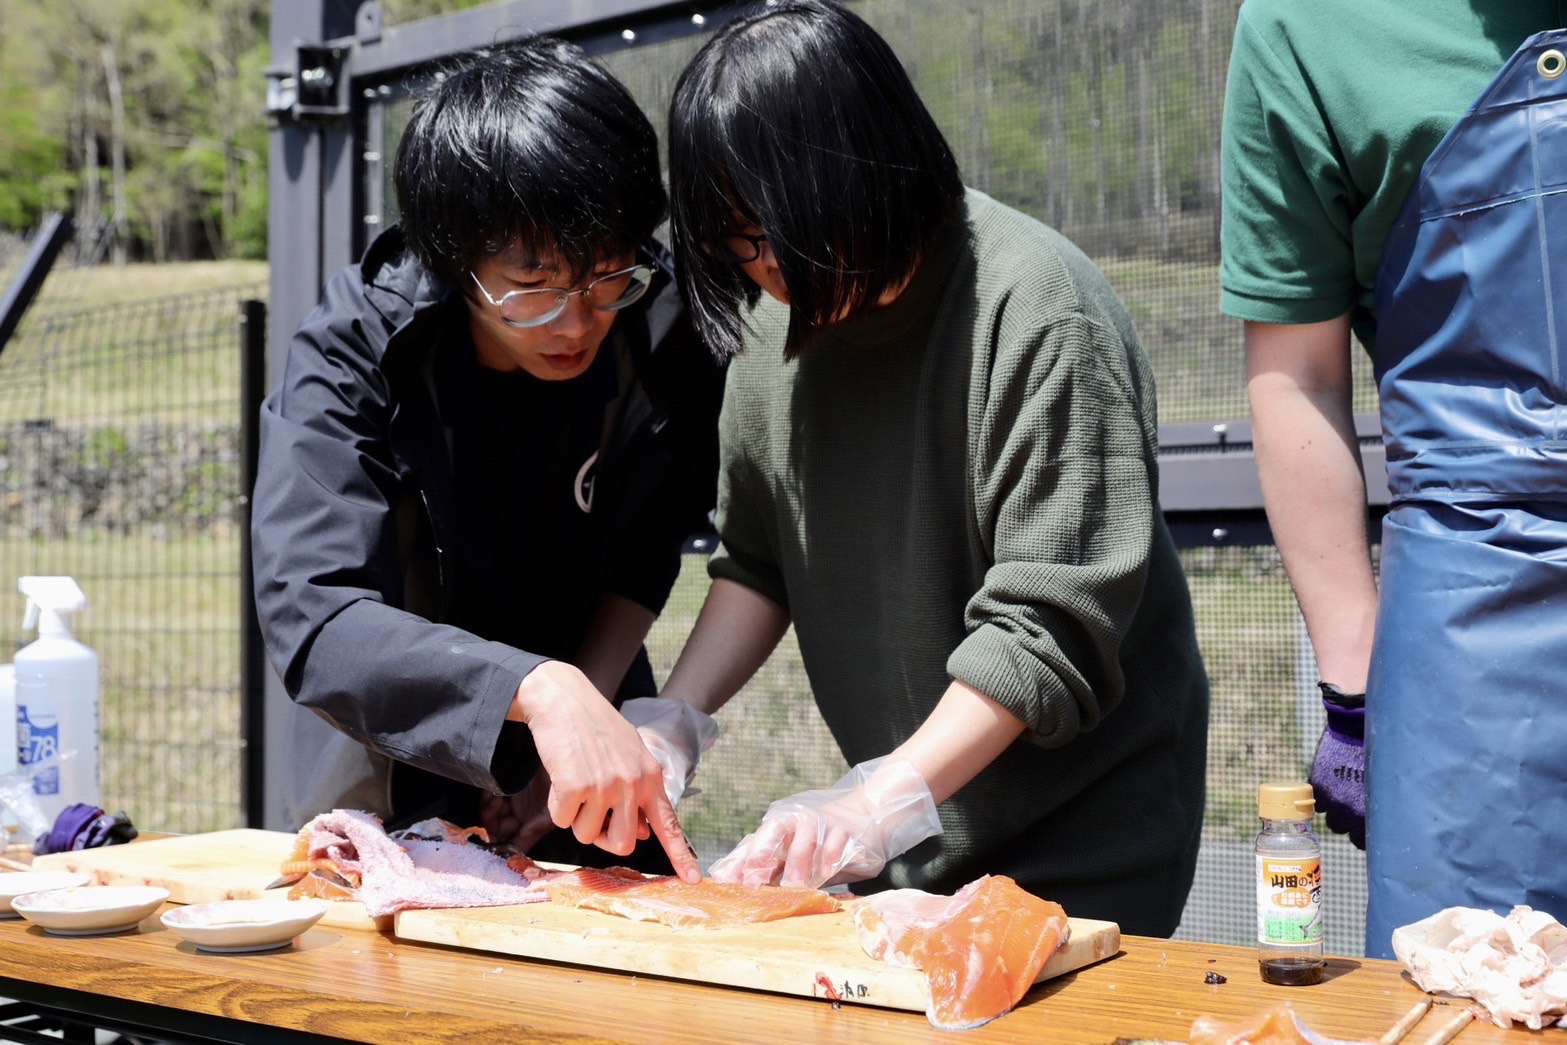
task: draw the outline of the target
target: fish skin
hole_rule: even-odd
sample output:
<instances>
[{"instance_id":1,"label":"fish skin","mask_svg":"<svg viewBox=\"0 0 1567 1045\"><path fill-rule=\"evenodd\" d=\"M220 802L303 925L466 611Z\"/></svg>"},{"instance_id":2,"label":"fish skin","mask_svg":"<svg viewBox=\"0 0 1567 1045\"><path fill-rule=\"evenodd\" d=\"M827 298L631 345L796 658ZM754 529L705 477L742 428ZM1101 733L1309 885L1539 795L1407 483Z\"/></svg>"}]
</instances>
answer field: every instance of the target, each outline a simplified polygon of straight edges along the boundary
<instances>
[{"instance_id":1,"label":"fish skin","mask_svg":"<svg viewBox=\"0 0 1567 1045\"><path fill-rule=\"evenodd\" d=\"M305 872L290 894L358 899L372 918L407 909L505 905L545 901L547 897L501 857L467 841L478 831L455 829L459 841L390 838L379 818L365 811L340 809L315 817L300 830L293 853L280 869L287 875Z\"/></svg>"}]
</instances>

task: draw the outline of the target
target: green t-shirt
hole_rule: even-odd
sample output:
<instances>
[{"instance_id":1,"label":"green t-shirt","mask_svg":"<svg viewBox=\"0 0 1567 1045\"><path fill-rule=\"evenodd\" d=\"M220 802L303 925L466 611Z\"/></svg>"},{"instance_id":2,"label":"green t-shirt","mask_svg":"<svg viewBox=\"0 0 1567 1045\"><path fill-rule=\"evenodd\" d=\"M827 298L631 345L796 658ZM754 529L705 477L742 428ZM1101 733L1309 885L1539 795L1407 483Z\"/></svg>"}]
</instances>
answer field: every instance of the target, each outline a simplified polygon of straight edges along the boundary
<instances>
[{"instance_id":1,"label":"green t-shirt","mask_svg":"<svg viewBox=\"0 0 1567 1045\"><path fill-rule=\"evenodd\" d=\"M1536 32L1563 25L1567 2L1552 0L1246 0L1239 13L1229 73L1222 138L1221 309L1235 318L1272 323L1316 323L1350 312L1358 338L1369 347L1374 344L1373 290L1383 244L1426 158L1523 41Z\"/></svg>"}]
</instances>

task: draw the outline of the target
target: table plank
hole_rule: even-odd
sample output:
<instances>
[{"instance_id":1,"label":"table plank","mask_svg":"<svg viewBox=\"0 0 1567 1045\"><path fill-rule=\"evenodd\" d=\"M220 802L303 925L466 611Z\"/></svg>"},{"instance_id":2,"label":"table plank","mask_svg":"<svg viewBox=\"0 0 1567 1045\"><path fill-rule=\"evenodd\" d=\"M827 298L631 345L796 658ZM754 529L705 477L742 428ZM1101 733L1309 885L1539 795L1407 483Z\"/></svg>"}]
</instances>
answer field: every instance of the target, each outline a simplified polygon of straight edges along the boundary
<instances>
[{"instance_id":1,"label":"table plank","mask_svg":"<svg viewBox=\"0 0 1567 1045\"><path fill-rule=\"evenodd\" d=\"M898 1042L955 1042L954 1032L936 1031L921 1015L449 949L374 932L316 926L287 950L249 955L210 955L196 951L152 917L136 933L84 938L55 938L23 921L0 921L0 993L66 988L103 1001L126 997L176 1013L195 1013L360 1041L619 1042L652 1045L729 1041L796 1043L802 1041L871 1045ZM1204 1013L1234 1019L1287 999L1317 1031L1339 1037L1377 1037L1422 996L1396 963L1364 959L1330 958L1328 980L1318 986L1287 988L1261 983L1251 949L1125 936L1119 956L1037 986L1015 1012L958 1037L966 1043L1029 1041L1066 1045L1106 1045L1118 1038L1186 1039L1193 1018ZM1460 1045L1522 1045L1527 1041L1567 1043L1567 1031L1506 1031L1477 1022L1458 1039ZM1408 1040L1423 1041L1423 1029L1452 1010L1439 1004ZM1222 985L1203 983L1210 970L1228 978Z\"/></svg>"}]
</instances>

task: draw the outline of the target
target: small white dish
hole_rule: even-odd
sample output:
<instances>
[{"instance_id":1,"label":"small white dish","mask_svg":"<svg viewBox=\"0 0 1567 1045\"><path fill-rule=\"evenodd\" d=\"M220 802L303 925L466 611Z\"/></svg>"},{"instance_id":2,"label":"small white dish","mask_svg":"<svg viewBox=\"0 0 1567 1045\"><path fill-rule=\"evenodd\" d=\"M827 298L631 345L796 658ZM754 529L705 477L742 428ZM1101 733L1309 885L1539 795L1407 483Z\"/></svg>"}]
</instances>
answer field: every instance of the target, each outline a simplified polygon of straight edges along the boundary
<instances>
[{"instance_id":1,"label":"small white dish","mask_svg":"<svg viewBox=\"0 0 1567 1045\"><path fill-rule=\"evenodd\" d=\"M178 907L162 914L162 923L203 951L218 953L240 953L284 947L320 920L328 908L325 902L316 900L242 899Z\"/></svg>"},{"instance_id":2,"label":"small white dish","mask_svg":"<svg viewBox=\"0 0 1567 1045\"><path fill-rule=\"evenodd\" d=\"M0 918L12 919L21 917L13 910L12 903L15 897L30 893L77 887L87 885L91 880L91 876L85 873L62 871L28 871L0 874Z\"/></svg>"},{"instance_id":3,"label":"small white dish","mask_svg":"<svg viewBox=\"0 0 1567 1045\"><path fill-rule=\"evenodd\" d=\"M134 928L161 905L170 896L167 889L150 886L83 886L22 894L14 898L12 904L15 911L50 934L65 936L96 935L123 931Z\"/></svg>"}]
</instances>

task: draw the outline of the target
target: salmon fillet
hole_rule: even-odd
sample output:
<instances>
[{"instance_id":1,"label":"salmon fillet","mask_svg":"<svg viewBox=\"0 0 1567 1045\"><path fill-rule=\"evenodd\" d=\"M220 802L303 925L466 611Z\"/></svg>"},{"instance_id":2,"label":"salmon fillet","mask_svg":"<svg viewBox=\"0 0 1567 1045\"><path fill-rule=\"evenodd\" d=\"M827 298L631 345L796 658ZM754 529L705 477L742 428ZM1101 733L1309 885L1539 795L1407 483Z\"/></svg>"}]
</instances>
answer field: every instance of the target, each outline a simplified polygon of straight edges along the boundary
<instances>
[{"instance_id":1,"label":"salmon fillet","mask_svg":"<svg viewBox=\"0 0 1567 1045\"><path fill-rule=\"evenodd\" d=\"M852 912L860 945L873 958L924 972L930 989L929 1021L940 1029L969 1029L1009 1012L1030 988L1046 962L1069 936L1067 916L1059 905L1033 896L1006 876L983 876L949 897L908 889L886 891L852 903Z\"/></svg>"},{"instance_id":2,"label":"salmon fillet","mask_svg":"<svg viewBox=\"0 0 1567 1045\"><path fill-rule=\"evenodd\" d=\"M648 878L624 868L599 869L583 868L537 879L552 901L563 906L596 910L634 920L659 922L678 928L698 926L707 927L765 921L802 915L829 913L841 909L841 903L830 894L812 889L716 883L705 879L699 884L686 883L674 875Z\"/></svg>"}]
</instances>

